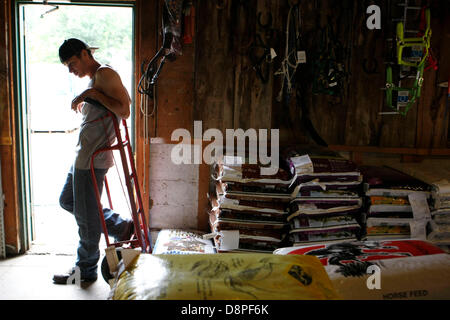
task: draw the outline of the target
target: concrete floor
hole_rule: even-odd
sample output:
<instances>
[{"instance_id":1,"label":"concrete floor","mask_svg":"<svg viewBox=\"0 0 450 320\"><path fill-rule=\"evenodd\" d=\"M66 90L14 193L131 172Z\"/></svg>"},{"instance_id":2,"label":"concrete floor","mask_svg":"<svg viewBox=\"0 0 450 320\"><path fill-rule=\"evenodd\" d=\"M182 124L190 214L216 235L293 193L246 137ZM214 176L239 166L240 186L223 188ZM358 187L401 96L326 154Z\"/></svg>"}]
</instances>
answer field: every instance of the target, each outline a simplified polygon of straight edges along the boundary
<instances>
[{"instance_id":1,"label":"concrete floor","mask_svg":"<svg viewBox=\"0 0 450 320\"><path fill-rule=\"evenodd\" d=\"M30 249L26 254L5 259L0 261L0 300L106 300L109 294L110 287L103 279L99 269L99 277L97 281L91 284L71 285L54 285L52 280L54 273L63 273L73 267L76 257L76 250L78 242L78 229L73 216L56 206L35 206L35 232L37 236ZM101 256L99 264L101 263L106 245L102 236L100 244Z\"/></svg>"},{"instance_id":2,"label":"concrete floor","mask_svg":"<svg viewBox=\"0 0 450 320\"><path fill-rule=\"evenodd\" d=\"M100 275L98 280L91 284L81 284L81 287L74 285L59 285L53 284L52 278L54 273L60 273L69 269L73 264L75 256L71 255L45 254L30 253L10 258L4 260L0 260L0 300L106 300L110 291L109 286Z\"/></svg>"}]
</instances>

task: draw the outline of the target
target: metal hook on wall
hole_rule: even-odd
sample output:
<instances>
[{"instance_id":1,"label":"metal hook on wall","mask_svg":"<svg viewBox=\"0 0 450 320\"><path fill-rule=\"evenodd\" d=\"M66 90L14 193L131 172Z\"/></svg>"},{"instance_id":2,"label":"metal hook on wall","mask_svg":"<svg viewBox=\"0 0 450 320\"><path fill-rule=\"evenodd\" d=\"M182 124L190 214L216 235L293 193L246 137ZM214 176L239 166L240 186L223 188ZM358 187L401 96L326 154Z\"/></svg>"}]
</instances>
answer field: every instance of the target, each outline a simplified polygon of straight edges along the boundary
<instances>
[{"instance_id":1,"label":"metal hook on wall","mask_svg":"<svg viewBox=\"0 0 450 320\"><path fill-rule=\"evenodd\" d=\"M50 6L54 7L53 8L47 11L40 15L41 20L44 16L50 13L59 9L59 6L55 5L50 5ZM49 5L48 3L48 0L44 0L43 3L43 5Z\"/></svg>"}]
</instances>

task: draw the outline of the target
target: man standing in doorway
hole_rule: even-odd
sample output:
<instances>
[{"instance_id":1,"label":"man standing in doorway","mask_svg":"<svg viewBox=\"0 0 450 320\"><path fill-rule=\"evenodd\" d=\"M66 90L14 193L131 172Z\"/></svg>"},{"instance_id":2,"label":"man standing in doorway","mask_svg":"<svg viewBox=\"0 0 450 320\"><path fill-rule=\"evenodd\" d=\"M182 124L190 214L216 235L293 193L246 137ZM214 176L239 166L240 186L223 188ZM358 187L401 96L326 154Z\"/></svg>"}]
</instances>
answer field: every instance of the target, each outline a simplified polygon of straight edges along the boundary
<instances>
[{"instance_id":1,"label":"man standing in doorway","mask_svg":"<svg viewBox=\"0 0 450 320\"><path fill-rule=\"evenodd\" d=\"M69 72L81 78L88 76L91 80L87 89L72 100L71 109L82 114L82 120L76 152L75 160L68 174L67 179L60 196L60 206L74 215L79 229L80 237L75 265L68 273L54 275L53 282L59 284L66 284L78 270L82 282L94 282L97 278L98 261L100 256L99 243L102 230L90 169L90 163L93 153L97 150L111 145L115 138L115 134L112 119L105 116L108 111L93 104L85 102L86 97L97 101L111 111L119 118L125 119L129 117L131 99L117 72L107 65L103 65L96 61L92 54L94 50L81 40L72 38L64 41L59 50L59 56L62 63L67 67ZM134 232L133 220L120 218L120 215L107 208L103 209L108 233L118 241L129 240ZM94 160L95 174L100 194L103 187L104 178L109 168L114 165L111 151L99 153Z\"/></svg>"}]
</instances>

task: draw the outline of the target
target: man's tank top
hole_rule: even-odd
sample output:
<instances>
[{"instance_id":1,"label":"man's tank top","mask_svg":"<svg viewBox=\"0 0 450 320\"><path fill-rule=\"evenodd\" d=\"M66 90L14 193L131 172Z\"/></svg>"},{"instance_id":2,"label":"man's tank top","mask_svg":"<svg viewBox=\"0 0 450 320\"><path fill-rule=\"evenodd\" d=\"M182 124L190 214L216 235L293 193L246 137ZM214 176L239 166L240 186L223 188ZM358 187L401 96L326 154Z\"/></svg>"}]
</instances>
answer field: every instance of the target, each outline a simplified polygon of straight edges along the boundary
<instances>
[{"instance_id":1,"label":"man's tank top","mask_svg":"<svg viewBox=\"0 0 450 320\"><path fill-rule=\"evenodd\" d=\"M95 151L113 145L116 137L113 123L111 117L105 117L108 113L107 109L92 104L85 101L81 110L82 116L82 122L80 128L79 137L76 149L76 156L74 164L75 168L85 170L90 169L91 158ZM114 165L114 161L112 151L98 153L94 159L94 168L105 169L112 167ZM90 81L89 87L93 86L93 80ZM116 116L119 122L120 124L120 119ZM105 67L103 64L101 67Z\"/></svg>"}]
</instances>

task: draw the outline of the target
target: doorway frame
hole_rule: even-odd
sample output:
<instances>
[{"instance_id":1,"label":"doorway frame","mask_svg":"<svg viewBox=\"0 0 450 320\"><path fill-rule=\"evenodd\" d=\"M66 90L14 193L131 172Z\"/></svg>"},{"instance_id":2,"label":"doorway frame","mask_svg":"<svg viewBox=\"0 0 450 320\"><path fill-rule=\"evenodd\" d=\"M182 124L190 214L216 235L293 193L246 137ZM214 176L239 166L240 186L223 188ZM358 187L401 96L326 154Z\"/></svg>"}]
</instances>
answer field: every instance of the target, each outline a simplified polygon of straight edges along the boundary
<instances>
[{"instance_id":1,"label":"doorway frame","mask_svg":"<svg viewBox=\"0 0 450 320\"><path fill-rule=\"evenodd\" d=\"M11 71L15 85L12 94L15 102L14 115L16 124L14 129L16 139L15 139L17 174L17 199L19 226L18 234L19 238L19 253L23 253L30 249L31 243L34 237L34 232L32 220L32 208L31 203L32 199L31 178L29 167L30 163L28 147L29 145L29 129L27 123L28 119L23 119L26 114L26 98L27 90L22 90L26 84L26 78L23 73L25 66L22 55L23 50L27 50L23 46L20 30L22 24L20 20L20 10L23 5L42 5L43 2L32 1L28 0L16 0L11 2L11 14L13 22L11 26L12 41L11 46L13 62ZM131 106L131 125L130 136L133 149L135 153L140 141L136 141L136 122L141 120L135 118L139 115L136 111L136 61L139 61L136 48L138 47L137 38L137 6L136 1L86 1L79 0L71 2L59 1L50 1L45 4L50 6L55 5L64 5L122 7L132 8L132 75L135 75L132 79L130 95L132 99Z\"/></svg>"}]
</instances>

